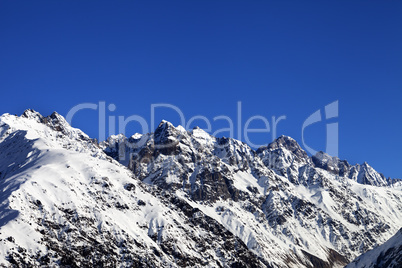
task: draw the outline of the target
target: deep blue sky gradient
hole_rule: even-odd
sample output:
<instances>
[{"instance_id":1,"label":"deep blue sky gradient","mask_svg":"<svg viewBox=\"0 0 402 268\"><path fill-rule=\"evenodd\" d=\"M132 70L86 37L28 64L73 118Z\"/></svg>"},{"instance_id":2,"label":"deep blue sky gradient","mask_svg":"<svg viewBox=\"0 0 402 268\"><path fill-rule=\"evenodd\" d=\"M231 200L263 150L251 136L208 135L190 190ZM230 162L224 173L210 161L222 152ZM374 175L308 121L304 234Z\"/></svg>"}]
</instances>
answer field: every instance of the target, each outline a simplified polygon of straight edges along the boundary
<instances>
[{"instance_id":1,"label":"deep blue sky gradient","mask_svg":"<svg viewBox=\"0 0 402 268\"><path fill-rule=\"evenodd\" d=\"M301 124L313 112L339 99L339 117L330 121L339 123L339 157L358 164L366 161L387 176L402 178L402 1L142 1L0 1L0 82L1 98L0 113L20 114L28 107L47 115L56 110L64 116L75 105L85 102L115 104L117 108L114 112L108 112L107 116L122 116L139 115L150 121L150 105L156 103L170 103L180 108L187 118L196 115L203 115L210 119L218 115L229 115L235 122L237 102L241 100L244 120L253 115L261 115L266 117L286 115L287 119L278 124L277 133L291 136L301 142ZM81 128L92 137L99 135L96 111L86 110L74 116L73 126ZM325 150L325 121L306 129L306 142L317 150ZM162 109L157 112L157 120L164 118L177 125L179 121L176 113ZM266 143L273 140L270 133L252 135L254 143ZM134 123L127 128L127 135L139 130L139 125ZM216 122L214 130L228 125ZM192 126L205 124L196 121ZM256 121L254 126L262 126Z\"/></svg>"}]
</instances>

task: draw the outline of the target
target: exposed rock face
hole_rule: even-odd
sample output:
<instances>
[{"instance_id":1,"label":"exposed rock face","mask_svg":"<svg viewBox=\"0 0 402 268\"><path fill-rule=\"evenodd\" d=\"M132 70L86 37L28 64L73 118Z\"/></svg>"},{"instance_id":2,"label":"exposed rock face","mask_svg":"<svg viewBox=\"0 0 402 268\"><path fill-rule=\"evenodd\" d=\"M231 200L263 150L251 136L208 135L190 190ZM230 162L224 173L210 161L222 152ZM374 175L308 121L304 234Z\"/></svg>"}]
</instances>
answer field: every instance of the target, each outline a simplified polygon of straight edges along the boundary
<instances>
[{"instance_id":1,"label":"exposed rock face","mask_svg":"<svg viewBox=\"0 0 402 268\"><path fill-rule=\"evenodd\" d=\"M132 154L129 167L141 180L169 191L181 191L194 201L213 205L222 201L237 202L243 210L256 215L260 224L265 224L274 235L285 236L298 246L312 248L312 241L327 240L331 246L317 258L331 266L334 261L329 261L331 253L341 263L351 259L359 251L364 251L375 245L376 238L387 234L398 225L385 221L381 212L362 207L366 199L379 195L366 188L363 195L350 186L354 182L363 185L388 186L382 179L382 175L376 172L366 164L353 166L347 162L321 152L310 158L292 138L283 135L272 143L255 151L244 143L228 138L214 138L198 128L186 132L163 121L153 135L148 133L142 141L143 146L124 145ZM401 199L400 194L388 192L388 196L396 205ZM171 148L156 148L160 140L171 142ZM301 225L309 234L303 235L294 229ZM364 175L354 175L359 174L370 174L370 179L358 179ZM112 155L111 148L104 144L107 153ZM311 232L317 225L321 231L317 233ZM310 194L299 194L302 189Z\"/></svg>"},{"instance_id":2,"label":"exposed rock face","mask_svg":"<svg viewBox=\"0 0 402 268\"><path fill-rule=\"evenodd\" d=\"M154 133L136 134L128 138L123 135L115 135L99 145L79 130L71 128L57 112L46 118L29 109L21 117L6 115L0 116L0 187L7 190L1 195L0 232L0 249L5 255L0 260L5 265L15 264L21 266L55 265L76 266L171 267L338 267L345 265L364 252L385 241L400 228L401 208L401 186L397 180L387 180L367 164L354 166L321 152L310 158L291 137L282 136L269 145L254 151L246 144L230 138L215 138L199 128L188 131L163 120ZM21 235L14 232L17 225Z\"/></svg>"},{"instance_id":3,"label":"exposed rock face","mask_svg":"<svg viewBox=\"0 0 402 268\"><path fill-rule=\"evenodd\" d=\"M402 267L402 227L396 234L383 244L369 251L355 259L353 262L346 266L348 268L362 267L367 268L393 268Z\"/></svg>"},{"instance_id":4,"label":"exposed rock face","mask_svg":"<svg viewBox=\"0 0 402 268\"><path fill-rule=\"evenodd\" d=\"M293 154L299 162L308 161L308 157L307 153L303 150L301 148L297 142L293 139L287 136L280 136L280 137L276 139L276 140L265 147L261 147L257 152L258 153L262 153L267 150L270 151L274 151L282 149L282 148L287 150Z\"/></svg>"},{"instance_id":5,"label":"exposed rock face","mask_svg":"<svg viewBox=\"0 0 402 268\"><path fill-rule=\"evenodd\" d=\"M340 160L340 159L336 157L332 157L327 154L323 152L319 152L311 158L316 167L318 167L334 174L337 175L344 177L348 177L350 173L351 166L348 162L344 160Z\"/></svg>"},{"instance_id":6,"label":"exposed rock face","mask_svg":"<svg viewBox=\"0 0 402 268\"><path fill-rule=\"evenodd\" d=\"M383 174L379 173L378 173L370 166L365 161L365 163L361 165L357 165L351 168L349 177L359 183L364 184L376 186L384 186L388 185L387 181Z\"/></svg>"},{"instance_id":7,"label":"exposed rock face","mask_svg":"<svg viewBox=\"0 0 402 268\"><path fill-rule=\"evenodd\" d=\"M377 186L384 186L401 185L401 179L386 179L384 175L375 171L366 161L361 165L357 164L352 166L345 160L341 160L336 157L332 157L327 154L323 152L319 152L311 158L316 167L326 170L329 172L342 177L346 177L357 182L361 184Z\"/></svg>"}]
</instances>

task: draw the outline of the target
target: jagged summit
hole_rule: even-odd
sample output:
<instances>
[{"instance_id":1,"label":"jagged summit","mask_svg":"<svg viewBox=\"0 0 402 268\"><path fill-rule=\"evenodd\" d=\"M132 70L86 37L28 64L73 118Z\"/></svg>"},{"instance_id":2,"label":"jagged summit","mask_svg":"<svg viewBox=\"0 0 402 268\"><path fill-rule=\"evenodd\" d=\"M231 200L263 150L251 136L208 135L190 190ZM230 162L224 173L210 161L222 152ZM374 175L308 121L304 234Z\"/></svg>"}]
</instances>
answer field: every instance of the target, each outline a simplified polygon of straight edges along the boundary
<instances>
[{"instance_id":1,"label":"jagged summit","mask_svg":"<svg viewBox=\"0 0 402 268\"><path fill-rule=\"evenodd\" d=\"M175 129L180 131L181 132L186 132L185 128L183 126L179 125L175 127L172 123L166 120L162 120L159 124L157 128L156 127L155 132L159 129L170 129L168 128L173 129Z\"/></svg>"},{"instance_id":2,"label":"jagged summit","mask_svg":"<svg viewBox=\"0 0 402 268\"><path fill-rule=\"evenodd\" d=\"M268 147L270 149L277 149L281 147L283 147L287 149L292 152L296 152L297 153L302 152L304 153L300 153L304 155L305 152L304 151L297 142L297 141L292 138L291 137L282 135L283 136L278 137L275 141L269 144Z\"/></svg>"},{"instance_id":3,"label":"jagged summit","mask_svg":"<svg viewBox=\"0 0 402 268\"><path fill-rule=\"evenodd\" d=\"M372 168L367 162L365 162L361 165L357 164L351 168L349 177L353 180L357 181L358 183L371 185L378 186L385 186L389 184L389 183L383 174L379 173Z\"/></svg>"},{"instance_id":4,"label":"jagged summit","mask_svg":"<svg viewBox=\"0 0 402 268\"><path fill-rule=\"evenodd\" d=\"M38 112L32 109L28 109L24 111L24 112L21 116L22 118L33 119L38 122L41 123L48 124L50 121L52 125L54 125L63 126L71 128L71 127L67 122L64 117L55 111L50 115L46 117L45 117Z\"/></svg>"},{"instance_id":5,"label":"jagged summit","mask_svg":"<svg viewBox=\"0 0 402 268\"><path fill-rule=\"evenodd\" d=\"M0 125L2 125L2 131L0 131L0 141L15 131L19 130L26 131L29 138L38 138L55 147L60 146L64 148L70 148L79 151L86 151L101 157L101 149L97 146L97 141L89 138L84 132L79 129L71 127L65 119L65 118L56 112L54 112L50 115L45 117L38 112L32 109L27 109L20 117L7 114L0 116Z\"/></svg>"},{"instance_id":6,"label":"jagged summit","mask_svg":"<svg viewBox=\"0 0 402 268\"><path fill-rule=\"evenodd\" d=\"M182 133L179 129L178 129L171 123L167 121L163 120L162 121L155 130L154 134L154 138L155 144L162 145L172 144L176 144Z\"/></svg>"},{"instance_id":7,"label":"jagged summit","mask_svg":"<svg viewBox=\"0 0 402 268\"><path fill-rule=\"evenodd\" d=\"M55 111L49 116L49 117L53 119L56 119L60 121L64 121L66 122L65 118L61 115Z\"/></svg>"},{"instance_id":8,"label":"jagged summit","mask_svg":"<svg viewBox=\"0 0 402 268\"><path fill-rule=\"evenodd\" d=\"M22 117L30 119L33 119L37 121L38 122L42 122L43 118L43 117L40 113L35 111L36 110L30 109L26 109L28 110L25 110L21 116Z\"/></svg>"},{"instance_id":9,"label":"jagged summit","mask_svg":"<svg viewBox=\"0 0 402 268\"><path fill-rule=\"evenodd\" d=\"M315 165L315 166L323 169L335 174L342 176L346 176L349 174L351 166L346 160L341 160L337 157L333 157L324 152L320 151L313 156L312 157L312 161Z\"/></svg>"},{"instance_id":10,"label":"jagged summit","mask_svg":"<svg viewBox=\"0 0 402 268\"><path fill-rule=\"evenodd\" d=\"M36 111L32 109L26 109L21 116L21 117L31 119L35 119L35 120L39 118L40 119L39 122L43 122L41 121L45 118L49 118L57 120L66 122L66 121L63 116L62 116L58 113L55 111L50 115L46 117L43 116L43 115Z\"/></svg>"},{"instance_id":11,"label":"jagged summit","mask_svg":"<svg viewBox=\"0 0 402 268\"><path fill-rule=\"evenodd\" d=\"M386 179L384 175L375 171L366 161L362 164L351 165L345 160L341 160L337 157L333 157L321 151L317 152L315 156L309 157L295 139L285 135L281 135L271 143L266 146L258 148L256 152L261 158L265 165L278 170L282 173L293 163L299 163L303 165L308 163L312 163L317 167L337 175L344 176L360 183L378 186L392 185L396 183L402 185L401 179ZM194 127L192 131L187 131L180 125L176 127L170 122L163 119L153 133L153 141L156 145L165 147L169 150L170 145L174 147L184 138L189 134L197 141L210 146L215 143L226 146L227 142L235 139L225 138L216 139L199 127ZM36 121L49 126L53 129L66 135L71 138L74 136L82 140L97 142L92 140L83 132L70 126L67 122L64 117L55 111L51 115L44 117L38 112L32 109L28 109L20 116L23 118L32 119ZM108 147L108 144L116 146L120 143L125 142L137 142L143 139L143 135L138 133L127 139L123 134L113 135L106 140L101 146ZM150 133L145 136L149 137Z\"/></svg>"},{"instance_id":12,"label":"jagged summit","mask_svg":"<svg viewBox=\"0 0 402 268\"><path fill-rule=\"evenodd\" d=\"M166 120L161 120L161 121L158 126L157 128L166 127L173 127L174 129L174 125L170 122Z\"/></svg>"},{"instance_id":13,"label":"jagged summit","mask_svg":"<svg viewBox=\"0 0 402 268\"><path fill-rule=\"evenodd\" d=\"M275 140L279 140L291 142L296 142L297 144L296 140L289 136L285 135L281 135Z\"/></svg>"},{"instance_id":14,"label":"jagged summit","mask_svg":"<svg viewBox=\"0 0 402 268\"><path fill-rule=\"evenodd\" d=\"M303 150L297 142L297 141L290 137L288 136L282 135L276 139L271 143L258 149L256 153L260 153L266 150L271 150L269 151L277 150L283 148L289 151L297 156L297 157L302 158L308 158L308 157L307 153Z\"/></svg>"},{"instance_id":15,"label":"jagged summit","mask_svg":"<svg viewBox=\"0 0 402 268\"><path fill-rule=\"evenodd\" d=\"M293 167L293 169L297 169L301 166L311 164L311 159L307 154L294 139L287 136L282 135L266 146L260 147L256 152L260 157L265 165L271 168L280 174L284 175L288 173L290 167Z\"/></svg>"}]
</instances>

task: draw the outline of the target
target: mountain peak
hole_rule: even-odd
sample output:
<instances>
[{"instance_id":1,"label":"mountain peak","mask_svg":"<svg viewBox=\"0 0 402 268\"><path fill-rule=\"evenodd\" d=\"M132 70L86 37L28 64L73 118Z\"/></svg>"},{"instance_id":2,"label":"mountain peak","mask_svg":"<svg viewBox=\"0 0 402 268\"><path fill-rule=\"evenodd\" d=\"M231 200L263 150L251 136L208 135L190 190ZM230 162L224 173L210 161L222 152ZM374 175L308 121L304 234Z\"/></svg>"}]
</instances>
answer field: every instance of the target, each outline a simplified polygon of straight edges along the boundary
<instances>
[{"instance_id":1,"label":"mountain peak","mask_svg":"<svg viewBox=\"0 0 402 268\"><path fill-rule=\"evenodd\" d=\"M341 175L341 165L346 163L321 151L315 157L315 161L339 168L339 176L320 170L292 138L282 135L258 154L243 142L230 138L216 138L200 128L186 131L163 120L153 133L126 137L122 134L113 135L99 146L86 137L82 138L83 132L70 126L60 114L54 113L46 117L39 123L34 120L39 116L34 110L28 110L23 117L8 116L0 117L0 183L5 213L1 214L0 250L7 254L0 254L0 266L46 266L68 265L75 266L138 266L145 260L145 265L156 267L172 266L211 267L229 267L233 266L252 267L340 267L375 245L383 242L400 227L401 209L400 187L389 187L385 189L358 184L374 184L382 179L367 163L346 169L345 176ZM349 171L353 168L353 181L348 181ZM20 226L21 235L15 232L15 226ZM100 253L111 257L99 260Z\"/></svg>"},{"instance_id":2,"label":"mountain peak","mask_svg":"<svg viewBox=\"0 0 402 268\"><path fill-rule=\"evenodd\" d=\"M349 171L350 167L349 163L345 160L340 160L338 157L332 156L322 151L319 151L313 156L311 158L315 166L322 169L326 170L334 174L337 174L342 176L346 175Z\"/></svg>"},{"instance_id":3,"label":"mountain peak","mask_svg":"<svg viewBox=\"0 0 402 268\"><path fill-rule=\"evenodd\" d=\"M27 109L26 109L22 115L24 117L28 117L29 115L39 113L34 110L29 108Z\"/></svg>"},{"instance_id":4,"label":"mountain peak","mask_svg":"<svg viewBox=\"0 0 402 268\"><path fill-rule=\"evenodd\" d=\"M299 148L301 149L298 143L292 138L288 136L282 135L281 135L268 145L269 148L276 149L280 147L284 147L288 149L293 148Z\"/></svg>"},{"instance_id":5,"label":"mountain peak","mask_svg":"<svg viewBox=\"0 0 402 268\"><path fill-rule=\"evenodd\" d=\"M65 133L69 127L70 129L71 127L62 115L58 114L57 112L53 112L50 116L46 117L46 122L49 126L58 131Z\"/></svg>"},{"instance_id":6,"label":"mountain peak","mask_svg":"<svg viewBox=\"0 0 402 268\"><path fill-rule=\"evenodd\" d=\"M379 173L372 167L366 162L365 162L361 165L358 164L352 167L350 173L349 177L359 183L364 184L378 186L384 186L388 185L388 183L385 177L382 173Z\"/></svg>"},{"instance_id":7,"label":"mountain peak","mask_svg":"<svg viewBox=\"0 0 402 268\"><path fill-rule=\"evenodd\" d=\"M311 160L306 153L299 145L294 139L287 136L282 135L266 146L260 147L256 152L260 157L265 165L268 167L278 171L283 175L287 172L286 170L291 166L295 167L296 166L304 165L311 162Z\"/></svg>"},{"instance_id":8,"label":"mountain peak","mask_svg":"<svg viewBox=\"0 0 402 268\"><path fill-rule=\"evenodd\" d=\"M62 118L64 119L64 117L60 115L60 114L55 111L50 115L50 118L59 118L57 119Z\"/></svg>"},{"instance_id":9,"label":"mountain peak","mask_svg":"<svg viewBox=\"0 0 402 268\"><path fill-rule=\"evenodd\" d=\"M364 161L362 165L360 165L364 167L367 168L372 167L367 163L369 162Z\"/></svg>"},{"instance_id":10,"label":"mountain peak","mask_svg":"<svg viewBox=\"0 0 402 268\"><path fill-rule=\"evenodd\" d=\"M22 115L20 116L22 117L30 119L33 119L38 122L42 122L44 117L38 112L34 111L36 110L30 109L26 109Z\"/></svg>"},{"instance_id":11,"label":"mountain peak","mask_svg":"<svg viewBox=\"0 0 402 268\"><path fill-rule=\"evenodd\" d=\"M295 139L294 139L291 137L286 135L282 135L277 138L278 139L288 140L296 142Z\"/></svg>"},{"instance_id":12,"label":"mountain peak","mask_svg":"<svg viewBox=\"0 0 402 268\"><path fill-rule=\"evenodd\" d=\"M290 137L288 136L282 135L276 139L271 143L267 146L265 148L269 150L274 150L282 148L284 148L301 158L308 158L308 157L307 153L303 150L297 142L297 141Z\"/></svg>"},{"instance_id":13,"label":"mountain peak","mask_svg":"<svg viewBox=\"0 0 402 268\"><path fill-rule=\"evenodd\" d=\"M181 131L175 128L173 124L163 119L156 129L154 133L154 139L156 144L165 144L170 142L176 140L176 137L180 135Z\"/></svg>"},{"instance_id":14,"label":"mountain peak","mask_svg":"<svg viewBox=\"0 0 402 268\"><path fill-rule=\"evenodd\" d=\"M157 129L163 127L174 127L174 125L168 121L164 120L162 120L159 124L157 128Z\"/></svg>"}]
</instances>

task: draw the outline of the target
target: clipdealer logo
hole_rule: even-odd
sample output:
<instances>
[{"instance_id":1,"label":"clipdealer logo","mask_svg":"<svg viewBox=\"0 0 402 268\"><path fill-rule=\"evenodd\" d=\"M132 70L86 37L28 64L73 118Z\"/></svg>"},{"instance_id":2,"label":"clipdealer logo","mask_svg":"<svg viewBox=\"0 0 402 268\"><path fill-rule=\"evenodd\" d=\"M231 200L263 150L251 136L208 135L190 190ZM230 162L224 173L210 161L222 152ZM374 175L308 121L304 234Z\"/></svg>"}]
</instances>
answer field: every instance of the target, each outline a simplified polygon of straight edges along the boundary
<instances>
[{"instance_id":1,"label":"clipdealer logo","mask_svg":"<svg viewBox=\"0 0 402 268\"><path fill-rule=\"evenodd\" d=\"M105 101L100 101L97 103L81 103L71 108L65 117L67 121L71 126L73 118L80 111L87 109L98 111L98 137L100 141L107 140L107 134L122 133L125 137L127 125L132 122L137 122L141 127L141 133L148 133L154 130L156 126L156 110L161 108L168 109L177 113L180 119L180 124L186 130L191 130L191 124L195 121L203 121L206 125L205 131L213 136L217 136L221 132L229 133L228 137L239 140L243 140L251 147L256 149L267 144L256 144L251 141L249 133L271 133L271 142L277 138L278 124L282 121L286 120L287 116L283 115L277 117L273 116L269 119L261 115L255 115L250 117L245 120L242 117L242 102L238 100L237 105L236 118L232 118L226 115L219 115L212 118L212 120L202 115L198 115L187 118L179 107L172 104L164 103L150 104L150 123L143 117L139 115L126 116L106 115L116 111L116 105L112 103L107 105ZM325 152L332 156L338 156L339 138L339 126L338 122L333 122L339 115L339 101L337 100L325 106L323 110L319 109L314 112L303 122L301 127L302 145L306 151L313 155L318 152L305 142L305 130L312 125L328 120L333 121L326 124L326 145ZM213 132L212 124L217 121L226 121L227 127L217 129ZM263 122L264 128L250 128L251 123L255 121ZM171 146L171 144L159 145L165 147ZM132 147L132 144L125 144L124 146Z\"/></svg>"}]
</instances>

